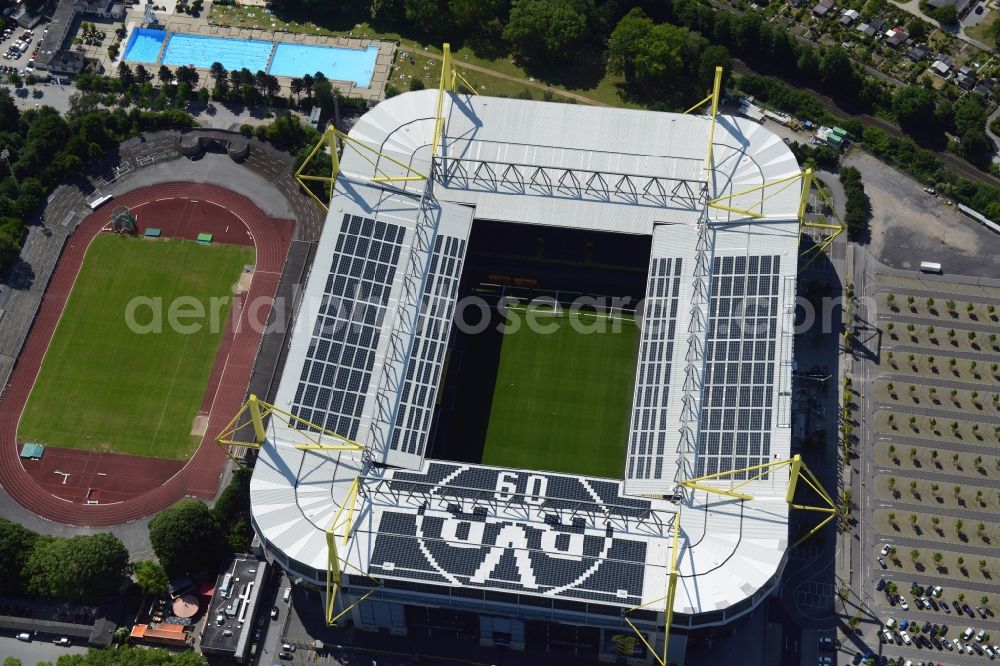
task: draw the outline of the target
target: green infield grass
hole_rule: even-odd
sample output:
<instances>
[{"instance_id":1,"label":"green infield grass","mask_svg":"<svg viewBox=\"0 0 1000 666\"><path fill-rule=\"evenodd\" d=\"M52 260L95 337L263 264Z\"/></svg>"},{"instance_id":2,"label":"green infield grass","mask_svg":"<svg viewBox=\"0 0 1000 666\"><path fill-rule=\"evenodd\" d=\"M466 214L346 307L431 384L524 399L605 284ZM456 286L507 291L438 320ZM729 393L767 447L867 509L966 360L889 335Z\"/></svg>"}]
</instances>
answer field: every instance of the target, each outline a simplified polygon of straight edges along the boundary
<instances>
[{"instance_id":1,"label":"green infield grass","mask_svg":"<svg viewBox=\"0 0 1000 666\"><path fill-rule=\"evenodd\" d=\"M523 324L525 312L512 313L523 320L516 332L503 334L499 366L483 456L484 464L618 478L622 475L639 335L635 321L627 315L608 322L605 317L587 314L554 316L545 312L533 316L538 325L553 329L546 333ZM570 316L585 327L593 327L600 332L581 332Z\"/></svg>"},{"instance_id":2,"label":"green infield grass","mask_svg":"<svg viewBox=\"0 0 1000 666\"><path fill-rule=\"evenodd\" d=\"M233 289L245 265L254 263L253 247L218 244L203 246L191 241L171 239L150 240L102 234L93 240L46 354L19 425L19 439L53 446L174 459L190 458L201 437L192 433L195 418L203 401L230 308ZM155 309L162 313L161 332L134 332L125 320L129 303L138 296L151 305L136 308L132 321L152 325ZM175 329L170 322L171 302L182 313L195 311L200 303L205 316L174 319L183 325L201 324L194 333ZM211 310L216 310L218 325L211 325Z\"/></svg>"}]
</instances>

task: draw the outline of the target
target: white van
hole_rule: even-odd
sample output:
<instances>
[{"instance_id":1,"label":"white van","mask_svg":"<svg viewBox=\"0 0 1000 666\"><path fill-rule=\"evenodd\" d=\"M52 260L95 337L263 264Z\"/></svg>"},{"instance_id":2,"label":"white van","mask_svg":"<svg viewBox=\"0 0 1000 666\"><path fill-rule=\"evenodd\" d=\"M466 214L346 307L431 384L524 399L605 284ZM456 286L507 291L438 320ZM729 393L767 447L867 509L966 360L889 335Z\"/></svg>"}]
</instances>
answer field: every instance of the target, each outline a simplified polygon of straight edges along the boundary
<instances>
[{"instance_id":1,"label":"white van","mask_svg":"<svg viewBox=\"0 0 1000 666\"><path fill-rule=\"evenodd\" d=\"M283 599L283 601L287 603L289 601L291 593L291 588L290 586L285 588L282 599Z\"/></svg>"},{"instance_id":2,"label":"white van","mask_svg":"<svg viewBox=\"0 0 1000 666\"><path fill-rule=\"evenodd\" d=\"M924 261L920 262L920 271L925 273L942 274L942 267L940 263Z\"/></svg>"},{"instance_id":3,"label":"white van","mask_svg":"<svg viewBox=\"0 0 1000 666\"><path fill-rule=\"evenodd\" d=\"M30 633L24 632L16 634L16 639L25 642L31 642L32 638Z\"/></svg>"}]
</instances>

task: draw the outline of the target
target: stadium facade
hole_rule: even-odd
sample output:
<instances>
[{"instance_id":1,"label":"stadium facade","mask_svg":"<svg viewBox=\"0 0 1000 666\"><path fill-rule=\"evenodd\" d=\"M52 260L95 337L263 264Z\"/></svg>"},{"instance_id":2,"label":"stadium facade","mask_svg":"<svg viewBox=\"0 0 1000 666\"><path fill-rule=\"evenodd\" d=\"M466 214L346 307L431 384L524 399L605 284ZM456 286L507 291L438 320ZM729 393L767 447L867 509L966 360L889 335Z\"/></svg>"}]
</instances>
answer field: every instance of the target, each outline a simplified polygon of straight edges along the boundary
<instances>
[{"instance_id":1,"label":"stadium facade","mask_svg":"<svg viewBox=\"0 0 1000 666\"><path fill-rule=\"evenodd\" d=\"M328 573L328 529L333 525L342 579L337 603L361 629L448 634L535 651L575 642L608 659L652 663L653 653L634 637L625 615L657 650L664 640L665 595L675 543L677 580L669 661L681 663L688 631L727 624L749 612L775 589L784 566L788 541L787 467L757 476L741 472L743 500L681 487L684 480L789 458L793 324L801 190L798 164L785 143L758 123L722 116L686 115L461 95L427 90L386 99L358 121L349 137L378 151L345 148L324 229L297 317L275 403L293 415L362 444L364 451L303 449L299 433L273 418L250 484L254 526L266 554L299 581L323 589ZM429 459L428 442L459 295L458 288L474 219L649 235L651 247L623 479L608 479ZM703 482L731 488L732 478Z\"/></svg>"}]
</instances>

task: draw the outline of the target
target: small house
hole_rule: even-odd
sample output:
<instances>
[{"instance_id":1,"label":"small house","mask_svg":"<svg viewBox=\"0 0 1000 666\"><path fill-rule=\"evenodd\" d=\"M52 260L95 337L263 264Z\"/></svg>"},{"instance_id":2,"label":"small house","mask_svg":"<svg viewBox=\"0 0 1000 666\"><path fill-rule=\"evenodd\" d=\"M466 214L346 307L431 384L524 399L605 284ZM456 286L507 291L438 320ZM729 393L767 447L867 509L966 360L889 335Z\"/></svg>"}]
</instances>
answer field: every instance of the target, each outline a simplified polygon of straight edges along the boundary
<instances>
[{"instance_id":1,"label":"small house","mask_svg":"<svg viewBox=\"0 0 1000 666\"><path fill-rule=\"evenodd\" d=\"M923 45L915 45L910 50L907 55L910 60L915 63L922 61L928 58L930 54L930 49Z\"/></svg>"},{"instance_id":2,"label":"small house","mask_svg":"<svg viewBox=\"0 0 1000 666\"><path fill-rule=\"evenodd\" d=\"M812 14L818 17L824 17L834 8L834 0L819 0L819 2L812 8Z\"/></svg>"},{"instance_id":3,"label":"small house","mask_svg":"<svg viewBox=\"0 0 1000 666\"><path fill-rule=\"evenodd\" d=\"M848 26L850 25L859 18L859 14L856 10L852 9L846 9L842 14L840 21L843 25Z\"/></svg>"},{"instance_id":4,"label":"small house","mask_svg":"<svg viewBox=\"0 0 1000 666\"><path fill-rule=\"evenodd\" d=\"M886 44L892 47L896 47L906 42L909 36L901 27L895 27L885 33L886 39Z\"/></svg>"},{"instance_id":5,"label":"small house","mask_svg":"<svg viewBox=\"0 0 1000 666\"><path fill-rule=\"evenodd\" d=\"M870 24L862 23L857 26L856 30L866 37L870 38L875 37L876 31Z\"/></svg>"},{"instance_id":6,"label":"small house","mask_svg":"<svg viewBox=\"0 0 1000 666\"><path fill-rule=\"evenodd\" d=\"M930 68L934 73L942 77L947 77L951 69L950 65L939 59L933 62Z\"/></svg>"},{"instance_id":7,"label":"small house","mask_svg":"<svg viewBox=\"0 0 1000 666\"><path fill-rule=\"evenodd\" d=\"M956 77L956 84L961 88L968 91L974 89L976 81L974 77L959 73Z\"/></svg>"}]
</instances>

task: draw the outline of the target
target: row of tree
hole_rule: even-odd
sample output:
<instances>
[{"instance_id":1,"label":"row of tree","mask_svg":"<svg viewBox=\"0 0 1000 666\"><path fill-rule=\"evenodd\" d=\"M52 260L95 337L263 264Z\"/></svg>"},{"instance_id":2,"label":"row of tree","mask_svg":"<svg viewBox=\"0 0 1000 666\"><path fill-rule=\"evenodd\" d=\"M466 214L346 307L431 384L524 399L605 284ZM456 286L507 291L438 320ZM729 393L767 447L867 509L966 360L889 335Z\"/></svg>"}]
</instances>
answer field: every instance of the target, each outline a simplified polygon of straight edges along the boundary
<instances>
[{"instance_id":1,"label":"row of tree","mask_svg":"<svg viewBox=\"0 0 1000 666\"><path fill-rule=\"evenodd\" d=\"M189 650L184 652L169 652L164 649L150 649L139 647L116 646L100 650L91 648L86 654L61 655L55 663L43 661L37 663L37 666L204 666L208 663L205 658ZM34 666L29 664L24 664L21 659L14 657L6 657L1 666Z\"/></svg>"},{"instance_id":2,"label":"row of tree","mask_svg":"<svg viewBox=\"0 0 1000 666\"><path fill-rule=\"evenodd\" d=\"M871 209L870 200L864 189L859 170L853 167L841 167L839 178L845 191L846 199L844 223L847 227L848 239L857 242L867 242L870 236L869 223L871 216Z\"/></svg>"},{"instance_id":3,"label":"row of tree","mask_svg":"<svg viewBox=\"0 0 1000 666\"><path fill-rule=\"evenodd\" d=\"M64 601L96 602L107 598L110 592L121 588L121 584L130 571L128 551L118 538L109 533L63 538L38 534L16 523L0 519L0 560L5 563L0 569L0 594L26 594Z\"/></svg>"},{"instance_id":4,"label":"row of tree","mask_svg":"<svg viewBox=\"0 0 1000 666\"><path fill-rule=\"evenodd\" d=\"M11 178L5 164L0 169L0 276L17 255L24 237L26 223L55 186L66 176L80 173L85 163L102 158L110 148L122 141L145 132L168 128L190 127L194 122L189 115L177 109L169 109L162 112L110 110L93 107L64 118L55 109L46 106L22 112L18 110L9 94L0 88L0 150L8 149L10 166L16 176L16 181Z\"/></svg>"}]
</instances>

